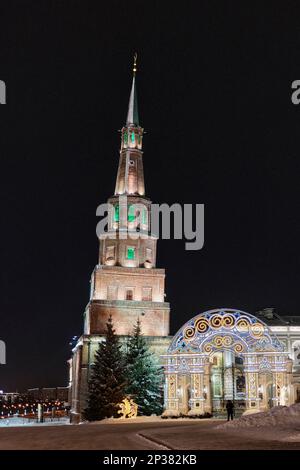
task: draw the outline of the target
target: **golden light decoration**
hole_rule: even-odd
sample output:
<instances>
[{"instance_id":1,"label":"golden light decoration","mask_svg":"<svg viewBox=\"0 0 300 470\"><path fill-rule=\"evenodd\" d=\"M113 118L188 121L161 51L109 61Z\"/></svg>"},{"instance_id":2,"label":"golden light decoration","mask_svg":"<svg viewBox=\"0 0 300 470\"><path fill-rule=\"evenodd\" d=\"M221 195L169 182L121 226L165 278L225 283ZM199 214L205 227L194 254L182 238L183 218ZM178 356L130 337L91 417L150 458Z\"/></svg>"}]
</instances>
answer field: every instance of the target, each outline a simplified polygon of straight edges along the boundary
<instances>
[{"instance_id":1,"label":"golden light decoration","mask_svg":"<svg viewBox=\"0 0 300 470\"><path fill-rule=\"evenodd\" d=\"M209 328L209 323L207 319L203 318L199 318L195 323L195 328L197 332L201 333L205 333Z\"/></svg>"},{"instance_id":2,"label":"golden light decoration","mask_svg":"<svg viewBox=\"0 0 300 470\"><path fill-rule=\"evenodd\" d=\"M214 315L211 319L211 326L214 328L218 328L222 327L222 322L223 324L222 320L223 320L221 315Z\"/></svg>"},{"instance_id":3,"label":"golden light decoration","mask_svg":"<svg viewBox=\"0 0 300 470\"><path fill-rule=\"evenodd\" d=\"M186 339L190 339L194 336L195 332L194 328L190 327L186 328L184 332L184 336Z\"/></svg>"},{"instance_id":4,"label":"golden light decoration","mask_svg":"<svg viewBox=\"0 0 300 470\"><path fill-rule=\"evenodd\" d=\"M223 337L219 336L216 336L214 339L214 343L217 347L221 347L223 344Z\"/></svg>"},{"instance_id":5,"label":"golden light decoration","mask_svg":"<svg viewBox=\"0 0 300 470\"><path fill-rule=\"evenodd\" d=\"M233 328L235 324L235 319L233 315L226 314L223 318L222 323L225 328Z\"/></svg>"},{"instance_id":6,"label":"golden light decoration","mask_svg":"<svg viewBox=\"0 0 300 470\"><path fill-rule=\"evenodd\" d=\"M212 351L212 347L210 343L207 343L206 345L205 343L204 350L206 353L210 353Z\"/></svg>"},{"instance_id":7,"label":"golden light decoration","mask_svg":"<svg viewBox=\"0 0 300 470\"><path fill-rule=\"evenodd\" d=\"M227 347L231 345L233 341L232 337L230 336L227 336L223 337L223 345Z\"/></svg>"},{"instance_id":8,"label":"golden light decoration","mask_svg":"<svg viewBox=\"0 0 300 470\"><path fill-rule=\"evenodd\" d=\"M250 331L254 337L261 337L263 335L264 331L264 327L261 323L257 322L253 324L252 323L250 330Z\"/></svg>"},{"instance_id":9,"label":"golden light decoration","mask_svg":"<svg viewBox=\"0 0 300 470\"><path fill-rule=\"evenodd\" d=\"M244 348L242 344L240 343L236 343L234 346L234 350L236 353L240 353L243 352Z\"/></svg>"},{"instance_id":10,"label":"golden light decoration","mask_svg":"<svg viewBox=\"0 0 300 470\"><path fill-rule=\"evenodd\" d=\"M130 418L135 418L137 417L138 405L137 405L130 397L126 398L119 404L117 405L121 408L118 412L118 414L121 414L121 419Z\"/></svg>"},{"instance_id":11,"label":"golden light decoration","mask_svg":"<svg viewBox=\"0 0 300 470\"><path fill-rule=\"evenodd\" d=\"M248 320L245 318L241 318L237 321L236 326L237 330L242 333L248 332L249 330L250 325Z\"/></svg>"}]
</instances>

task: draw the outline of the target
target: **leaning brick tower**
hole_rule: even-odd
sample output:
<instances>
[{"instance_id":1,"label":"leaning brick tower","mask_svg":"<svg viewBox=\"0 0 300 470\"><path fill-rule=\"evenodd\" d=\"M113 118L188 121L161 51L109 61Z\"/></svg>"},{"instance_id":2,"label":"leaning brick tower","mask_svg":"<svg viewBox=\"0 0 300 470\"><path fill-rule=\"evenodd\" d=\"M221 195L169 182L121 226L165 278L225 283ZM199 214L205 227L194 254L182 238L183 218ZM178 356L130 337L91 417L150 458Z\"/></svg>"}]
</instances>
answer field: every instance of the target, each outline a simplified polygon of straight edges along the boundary
<instances>
[{"instance_id":1,"label":"leaning brick tower","mask_svg":"<svg viewBox=\"0 0 300 470\"><path fill-rule=\"evenodd\" d=\"M153 351L158 355L165 353L171 339L169 335L170 308L169 303L165 302L165 269L156 268L156 254L157 238L151 234L151 202L145 195L142 142L144 129L140 125L138 113L136 85L136 59L133 68L133 77L126 122L121 131L121 145L118 169L114 195L109 198L108 222L106 230L99 235L99 261L92 274L90 298L84 313L84 331L73 350L73 355L69 362L70 368L70 399L72 410L72 421L78 421L85 406L87 386L95 352L103 338L108 317L112 316L116 333L125 338L130 334L138 318L141 322L142 332Z\"/></svg>"}]
</instances>

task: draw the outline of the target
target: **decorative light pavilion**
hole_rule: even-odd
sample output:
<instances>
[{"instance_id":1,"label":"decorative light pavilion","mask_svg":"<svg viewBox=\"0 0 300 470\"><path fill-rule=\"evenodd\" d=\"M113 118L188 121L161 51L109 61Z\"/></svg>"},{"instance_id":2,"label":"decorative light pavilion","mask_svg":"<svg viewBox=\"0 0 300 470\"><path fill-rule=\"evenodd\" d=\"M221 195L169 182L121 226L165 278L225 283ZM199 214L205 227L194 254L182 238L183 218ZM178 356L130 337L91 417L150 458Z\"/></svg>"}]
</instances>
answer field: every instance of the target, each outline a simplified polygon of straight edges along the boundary
<instances>
[{"instance_id":1,"label":"decorative light pavilion","mask_svg":"<svg viewBox=\"0 0 300 470\"><path fill-rule=\"evenodd\" d=\"M224 400L233 399L240 405L242 410L247 412L265 410L272 406L290 404L294 402L291 391L292 361L284 347L267 325L252 315L242 311L231 309L215 309L196 316L186 323L175 335L169 347L167 354L162 356L165 370L165 416L188 415L201 415L205 413L214 413L224 408Z\"/></svg>"}]
</instances>

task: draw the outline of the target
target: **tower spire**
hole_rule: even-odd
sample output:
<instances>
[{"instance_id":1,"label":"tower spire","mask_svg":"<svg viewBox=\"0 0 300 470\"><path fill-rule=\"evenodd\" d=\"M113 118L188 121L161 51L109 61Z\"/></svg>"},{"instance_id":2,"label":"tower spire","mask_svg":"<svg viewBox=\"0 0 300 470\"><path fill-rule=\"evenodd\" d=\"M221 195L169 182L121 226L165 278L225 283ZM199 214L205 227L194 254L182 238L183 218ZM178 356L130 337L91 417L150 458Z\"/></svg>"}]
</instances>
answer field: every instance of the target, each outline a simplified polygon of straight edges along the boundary
<instances>
[{"instance_id":1,"label":"tower spire","mask_svg":"<svg viewBox=\"0 0 300 470\"><path fill-rule=\"evenodd\" d=\"M137 53L135 53L134 56L133 73L133 77L131 90L129 102L127 118L126 125L128 126L132 125L139 126L138 108L137 101L137 96L136 89L135 80L137 69Z\"/></svg>"},{"instance_id":2,"label":"tower spire","mask_svg":"<svg viewBox=\"0 0 300 470\"><path fill-rule=\"evenodd\" d=\"M143 155L142 148L143 129L139 124L136 89L135 83L137 68L137 55L135 52L134 56L132 85L129 102L126 124L122 127L121 134L121 144L119 165L115 190L115 195L126 194L144 196L145 192L142 155Z\"/></svg>"}]
</instances>

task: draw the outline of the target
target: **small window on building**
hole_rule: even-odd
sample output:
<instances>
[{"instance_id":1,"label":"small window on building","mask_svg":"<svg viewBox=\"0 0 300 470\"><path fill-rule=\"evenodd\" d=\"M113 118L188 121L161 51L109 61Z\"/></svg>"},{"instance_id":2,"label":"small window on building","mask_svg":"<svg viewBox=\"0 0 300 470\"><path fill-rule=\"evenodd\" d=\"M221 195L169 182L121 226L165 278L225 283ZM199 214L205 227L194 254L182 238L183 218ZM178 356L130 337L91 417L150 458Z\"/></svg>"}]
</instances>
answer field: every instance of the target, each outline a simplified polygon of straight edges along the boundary
<instances>
[{"instance_id":1,"label":"small window on building","mask_svg":"<svg viewBox=\"0 0 300 470\"><path fill-rule=\"evenodd\" d=\"M144 287L142 290L142 301L152 301L152 288L150 287Z\"/></svg>"},{"instance_id":2,"label":"small window on building","mask_svg":"<svg viewBox=\"0 0 300 470\"><path fill-rule=\"evenodd\" d=\"M135 258L135 248L133 247L127 247L127 259L130 260L134 260Z\"/></svg>"},{"instance_id":3,"label":"small window on building","mask_svg":"<svg viewBox=\"0 0 300 470\"><path fill-rule=\"evenodd\" d=\"M126 288L126 300L133 300L133 288Z\"/></svg>"}]
</instances>

